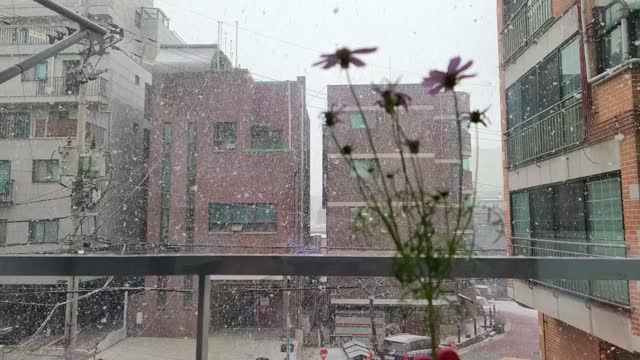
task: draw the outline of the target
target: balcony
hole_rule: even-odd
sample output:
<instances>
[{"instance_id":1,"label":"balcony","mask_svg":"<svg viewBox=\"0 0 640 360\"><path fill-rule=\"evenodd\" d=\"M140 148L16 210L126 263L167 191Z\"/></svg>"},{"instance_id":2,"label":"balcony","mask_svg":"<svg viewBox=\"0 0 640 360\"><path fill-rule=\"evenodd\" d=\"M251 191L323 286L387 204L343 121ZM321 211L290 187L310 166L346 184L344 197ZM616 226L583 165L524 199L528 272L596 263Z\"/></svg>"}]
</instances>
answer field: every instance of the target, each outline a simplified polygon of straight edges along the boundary
<instances>
[{"instance_id":1,"label":"balcony","mask_svg":"<svg viewBox=\"0 0 640 360\"><path fill-rule=\"evenodd\" d=\"M286 330L299 325L295 314L302 310L317 313L317 303L306 308L296 300L296 293L309 301L314 299L313 294L325 294L329 291L344 290L344 296L333 299L330 306L345 306L343 320L348 320L352 328L359 324L352 322L368 303L367 295L361 302L352 287L325 287L299 282L304 277L359 277L361 286L369 279L394 276L394 257L378 256L210 255L30 255L0 256L0 276L15 276L91 277L95 283L92 288L85 279L78 299L83 299L84 309L79 315L78 325L85 335L100 328L114 331L96 345L84 339L66 347L60 342L62 327L47 336L41 319L34 323L25 323L27 329L35 329L25 334L30 341L5 349L12 360L15 355L58 355L89 343L88 354L105 359L138 359L143 354L161 355L153 358L199 359L216 358L222 353L238 355L232 358L284 357L282 333L293 334ZM508 278L514 279L623 280L640 280L640 259L568 257L478 257L473 259L459 258L454 265L450 276L457 279ZM275 320L281 325L277 328L267 326L258 336L241 331L218 333L215 328L230 317L240 322L256 322L269 325ZM51 315L44 321L64 321L64 304L76 301L68 298L62 290L52 306L46 307L41 311ZM519 347L507 335L504 341L495 340L490 343L495 347L502 343L501 357ZM403 315L412 308L424 309L424 301L403 298L397 305L403 307ZM296 345L290 359L301 359L300 348L305 346L300 330L289 340ZM533 313L526 325L520 323L509 331L517 331L523 326L530 326L532 334L537 334L537 316ZM117 277L135 277L145 276L144 287L138 282L118 283ZM236 302L244 303L250 311L237 313L227 309ZM396 304L394 300L380 297L372 305L389 306ZM89 316L93 307L110 315L107 323L102 316ZM274 310L290 312L291 316L273 318L270 313ZM230 281L241 281L246 288L237 293ZM298 277L297 286L286 285L286 277ZM158 335L137 335L154 327ZM193 335L177 336L171 332L186 330ZM616 326L616 332L631 331L630 327ZM114 312L125 319L119 322L113 321ZM283 302L290 302L296 306L292 312ZM184 319L194 319L182 329ZM515 306L515 313L529 311ZM369 327L363 325L358 331L365 331ZM383 293L388 292L388 286L382 286ZM66 288L63 282L58 284L60 289ZM310 341L317 335L312 332ZM90 326L92 321L100 326ZM84 347L80 352L86 357ZM438 306L447 306L447 301ZM344 325L340 330L349 330Z\"/></svg>"},{"instance_id":2,"label":"balcony","mask_svg":"<svg viewBox=\"0 0 640 360\"><path fill-rule=\"evenodd\" d=\"M614 256L624 257L626 252L626 245L622 243L606 243L584 242L584 240L561 240L557 239L551 240L514 237L510 239L512 244L512 255L516 256L553 257L583 257L598 258ZM616 280L543 280L537 282L572 295L618 306L630 306L628 281Z\"/></svg>"},{"instance_id":3,"label":"balcony","mask_svg":"<svg viewBox=\"0 0 640 360\"><path fill-rule=\"evenodd\" d=\"M513 127L507 131L507 139L508 165L511 169L554 156L560 151L579 146L584 141L584 128L582 112L582 101L570 98Z\"/></svg>"},{"instance_id":4,"label":"balcony","mask_svg":"<svg viewBox=\"0 0 640 360\"><path fill-rule=\"evenodd\" d=\"M31 102L68 101L72 99L76 100L79 93L79 85L71 82L65 77L50 77L44 80L26 81L22 81L19 87L5 90L0 96L0 102ZM108 97L108 80L102 77L96 79L87 83L87 95L90 101L97 101ZM38 101L32 98L40 98Z\"/></svg>"},{"instance_id":5,"label":"balcony","mask_svg":"<svg viewBox=\"0 0 640 360\"><path fill-rule=\"evenodd\" d=\"M50 44L48 35L57 36L57 32L67 34L67 29L63 27L43 27L25 26L23 27L4 27L0 28L0 45L48 45Z\"/></svg>"},{"instance_id":6,"label":"balcony","mask_svg":"<svg viewBox=\"0 0 640 360\"><path fill-rule=\"evenodd\" d=\"M0 207L7 207L13 205L13 186L14 180L0 180Z\"/></svg>"},{"instance_id":7,"label":"balcony","mask_svg":"<svg viewBox=\"0 0 640 360\"><path fill-rule=\"evenodd\" d=\"M526 2L504 26L501 36L502 46L501 63L504 65L514 60L521 55L525 48L534 42L535 38L542 29L553 19L552 6L552 0L530 0Z\"/></svg>"}]
</instances>

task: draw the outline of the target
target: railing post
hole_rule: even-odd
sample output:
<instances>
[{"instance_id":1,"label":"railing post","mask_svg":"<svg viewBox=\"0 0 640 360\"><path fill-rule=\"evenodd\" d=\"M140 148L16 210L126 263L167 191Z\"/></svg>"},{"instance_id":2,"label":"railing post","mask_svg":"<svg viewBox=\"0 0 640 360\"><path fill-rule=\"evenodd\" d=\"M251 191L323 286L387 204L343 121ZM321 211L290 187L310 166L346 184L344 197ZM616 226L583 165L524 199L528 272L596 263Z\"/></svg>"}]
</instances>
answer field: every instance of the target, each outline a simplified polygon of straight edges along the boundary
<instances>
[{"instance_id":1,"label":"railing post","mask_svg":"<svg viewBox=\"0 0 640 360\"><path fill-rule=\"evenodd\" d=\"M198 302L197 323L196 346L196 360L208 360L208 343L210 320L210 310L211 306L210 302L211 282L209 275L198 274Z\"/></svg>"}]
</instances>

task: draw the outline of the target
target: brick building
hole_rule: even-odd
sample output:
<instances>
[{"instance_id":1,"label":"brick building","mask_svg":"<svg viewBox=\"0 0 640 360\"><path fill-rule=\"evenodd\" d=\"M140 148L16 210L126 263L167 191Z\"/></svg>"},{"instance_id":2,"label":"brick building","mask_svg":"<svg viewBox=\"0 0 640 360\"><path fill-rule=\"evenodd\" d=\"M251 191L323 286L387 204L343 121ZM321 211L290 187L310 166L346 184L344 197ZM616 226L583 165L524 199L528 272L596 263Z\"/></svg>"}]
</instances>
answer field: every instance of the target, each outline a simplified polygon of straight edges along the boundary
<instances>
[{"instance_id":1,"label":"brick building","mask_svg":"<svg viewBox=\"0 0 640 360\"><path fill-rule=\"evenodd\" d=\"M501 66L500 79L501 97L501 113L504 147L504 185L507 243L513 255L544 256L639 256L638 239L640 232L640 197L639 184L640 138L637 106L640 101L637 37L638 5L630 1L590 0L497 0ZM638 358L640 349L640 296L637 281L580 281L554 280L543 282L512 281L509 291L514 300L539 310L541 351L544 359L621 359Z\"/></svg>"},{"instance_id":2,"label":"brick building","mask_svg":"<svg viewBox=\"0 0 640 360\"><path fill-rule=\"evenodd\" d=\"M149 186L148 247L160 251L235 254L293 253L307 238L309 230L309 123L305 105L305 77L299 77L296 81L256 82L247 70L230 68L224 55L220 53L215 45L180 45L163 47L154 66L151 110L151 162ZM244 287L281 286L285 280L281 277L258 278L244 277L224 278L213 276L212 297L212 328L245 327L283 327L286 319L281 310L288 300L284 292L241 292ZM197 281L189 277L148 277L145 282L148 287L195 290L191 292L154 291L143 294L129 314L135 334L146 336L194 336L196 320ZM234 299L231 291L221 292L225 289L234 288L241 294ZM195 58L211 59L206 62L188 61Z\"/></svg>"},{"instance_id":3,"label":"brick building","mask_svg":"<svg viewBox=\"0 0 640 360\"><path fill-rule=\"evenodd\" d=\"M395 247L381 223L373 220L374 216L364 216L365 220L359 218L358 213L366 210L366 204L357 187L355 171L349 168L331 136L329 129L324 130L323 172L324 202L326 208L327 254L352 255L393 253ZM412 99L408 112L401 110L400 120L405 133L421 141L420 152L415 156L428 191L447 190L455 199L458 181L459 159L457 141L457 129L453 93L445 93L430 97L420 84L398 84L397 91L408 94ZM375 103L380 98L370 85L355 85L354 89L360 100L383 169L368 171L375 166L373 154L368 142L364 123L348 85L329 85L327 89L328 103L342 109L341 121L332 129L340 145L352 145L356 171L364 178L370 178L398 170L401 165L400 156L392 136L391 123L380 106ZM330 302L335 312L334 336L348 336L352 334L362 341L369 341L370 328L369 301L370 296L374 297L378 338L384 337L384 326L389 323L398 322L423 324L424 303L418 300L404 299L397 283L392 279L366 279L355 282L351 279L329 278L329 284L337 286L361 286L359 290L336 291L331 294ZM464 191L471 188L471 174L469 170L470 136L465 125L463 132ZM461 113L469 112L469 95L461 92L457 94ZM400 320L396 315L403 311L394 311L408 306L413 311L407 318ZM419 326L406 325L403 331L424 332ZM453 301L457 301L454 292Z\"/></svg>"}]
</instances>

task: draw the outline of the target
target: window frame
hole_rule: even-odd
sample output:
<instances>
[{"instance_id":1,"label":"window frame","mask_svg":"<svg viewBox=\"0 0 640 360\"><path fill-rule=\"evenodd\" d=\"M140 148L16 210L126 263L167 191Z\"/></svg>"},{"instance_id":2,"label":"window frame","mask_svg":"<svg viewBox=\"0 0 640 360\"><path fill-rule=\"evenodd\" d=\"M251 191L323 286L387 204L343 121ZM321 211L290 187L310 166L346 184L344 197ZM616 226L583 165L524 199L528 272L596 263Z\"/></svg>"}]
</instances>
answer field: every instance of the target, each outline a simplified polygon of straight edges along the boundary
<instances>
[{"instance_id":1,"label":"window frame","mask_svg":"<svg viewBox=\"0 0 640 360\"><path fill-rule=\"evenodd\" d=\"M168 285L168 280L167 276L157 276L157 301L156 305L158 309L164 309L166 308L168 304L168 300L167 291L165 290L159 290L162 289L166 289Z\"/></svg>"},{"instance_id":2,"label":"window frame","mask_svg":"<svg viewBox=\"0 0 640 360\"><path fill-rule=\"evenodd\" d=\"M193 308L194 303L193 299L194 297L193 275L185 275L183 279L183 286L185 291L183 294L183 306L185 309L189 309Z\"/></svg>"},{"instance_id":3,"label":"window frame","mask_svg":"<svg viewBox=\"0 0 640 360\"><path fill-rule=\"evenodd\" d=\"M599 13L597 17L598 23L604 23L606 26L598 26L596 47L597 57L597 67L599 73L603 72L606 68L616 66L623 63L626 59L624 59L624 48L625 44L623 43L624 35L622 32L622 25L621 20L626 16L620 15L611 25L606 23L611 19L606 19L607 15L607 11L611 10L611 8L617 5L620 6L620 10L622 10L622 6L619 1L614 1L605 7L599 10ZM610 63L610 60L606 60L608 54L606 53L604 43L608 37L610 40L612 34L618 30L620 33L621 46L620 53L621 58L619 62L614 64Z\"/></svg>"},{"instance_id":4,"label":"window frame","mask_svg":"<svg viewBox=\"0 0 640 360\"><path fill-rule=\"evenodd\" d=\"M260 150L269 150L282 149L286 148L284 141L284 131L278 128L274 128L269 124L262 122L253 122L250 127L251 149Z\"/></svg>"},{"instance_id":5,"label":"window frame","mask_svg":"<svg viewBox=\"0 0 640 360\"><path fill-rule=\"evenodd\" d=\"M28 243L33 244L58 243L59 227L59 219L38 219L29 221ZM48 233L52 234L46 230L48 226L53 226L55 223L55 240L51 240L47 241L46 237ZM43 237L42 241L38 241L34 238L36 231L35 227L40 225L44 226L42 230Z\"/></svg>"},{"instance_id":6,"label":"window frame","mask_svg":"<svg viewBox=\"0 0 640 360\"><path fill-rule=\"evenodd\" d=\"M1 220L0 218L0 246L5 246L7 243L8 223L8 219L6 219L2 218Z\"/></svg>"},{"instance_id":7,"label":"window frame","mask_svg":"<svg viewBox=\"0 0 640 360\"><path fill-rule=\"evenodd\" d=\"M541 114L551 113L557 111L560 105L567 99L582 91L581 87L570 93L565 94L562 70L562 51L567 48L575 41L579 41L579 35L577 32L547 54L542 60L537 63L522 76L509 85L504 91L506 105L507 125L507 131L511 131L524 124L538 117L542 120ZM553 67L558 75L557 81L552 83L557 83L557 85L553 90L558 92L559 96L558 100L551 104L544 104L541 94L542 77L540 69L545 62L550 61L553 57L557 57L557 64ZM509 105L509 93L516 90L516 88L520 88L515 102L521 106L516 113L517 118L512 118L513 111ZM580 77L582 77L582 68L580 68ZM526 81L533 81L527 85ZM527 107L534 108L527 111ZM529 79L532 75L534 80ZM534 85L535 89L531 90Z\"/></svg>"},{"instance_id":8,"label":"window frame","mask_svg":"<svg viewBox=\"0 0 640 360\"><path fill-rule=\"evenodd\" d=\"M615 171L604 173L586 177L548 184L513 191L509 193L509 202L513 206L513 199L514 195L525 193L528 194L529 202L529 215L530 219L529 238L533 240L538 239L551 240L555 239L560 240L579 240L579 243L591 243L593 239L591 235L592 230L587 221L589 217L588 203L590 195L587 188L589 184L597 181L617 179L621 183L621 175L620 171ZM567 239L559 236L555 225L558 220L557 215L556 197L555 193L557 188L564 185L572 184L575 183L583 183L584 196L581 202L583 209L583 217L582 219L585 223L585 234L584 238ZM531 199L532 192L552 188L553 224L554 237L542 237L535 233L534 223L537 221L532 210L534 205ZM624 210L622 200L620 204L622 215L622 232L624 235ZM510 208L510 219L514 219L513 207ZM511 236L514 236L513 220L511 223ZM621 244L625 241L623 237ZM615 242L608 241L614 245Z\"/></svg>"},{"instance_id":9,"label":"window frame","mask_svg":"<svg viewBox=\"0 0 640 360\"><path fill-rule=\"evenodd\" d=\"M222 152L229 151L235 151L237 148L237 126L236 122L216 122L214 125L214 150ZM220 130L226 126L230 127L224 131L231 131L227 134L223 134ZM233 138L233 142L228 142L229 139L225 137Z\"/></svg>"},{"instance_id":10,"label":"window frame","mask_svg":"<svg viewBox=\"0 0 640 360\"><path fill-rule=\"evenodd\" d=\"M4 126L5 131L9 131L9 133L2 137L0 131L0 140L7 139L30 139L32 136L32 130L31 113L24 111L15 111L13 112L6 112L0 113L0 130L2 130L3 126L2 124L6 122ZM21 129L25 136L16 136L18 127L16 125L21 121Z\"/></svg>"},{"instance_id":11,"label":"window frame","mask_svg":"<svg viewBox=\"0 0 640 360\"><path fill-rule=\"evenodd\" d=\"M32 159L32 183L59 183L61 179L61 174L60 161L57 159ZM38 179L37 177L36 164L40 164L42 163L46 163L46 167L47 175L44 179ZM57 164L58 169L57 179L51 168L52 164ZM51 177L50 179L46 179L46 177Z\"/></svg>"},{"instance_id":12,"label":"window frame","mask_svg":"<svg viewBox=\"0 0 640 360\"><path fill-rule=\"evenodd\" d=\"M276 234L278 231L278 207L276 203L223 203L209 203L208 210L208 233L229 234L235 233L246 234ZM269 211L273 211L273 221L257 221L258 213L259 208L262 212ZM221 211L226 207L229 212L224 215L232 218L226 222L220 221L213 221L217 211ZM257 228L259 224L265 227L264 230L247 230L247 227L256 226ZM252 209L253 213L248 212L243 213L237 212L237 208ZM238 217L243 216L252 217L245 221L235 218L234 216ZM232 228L237 225L241 225L243 229L237 230ZM232 211L236 211L235 215Z\"/></svg>"}]
</instances>

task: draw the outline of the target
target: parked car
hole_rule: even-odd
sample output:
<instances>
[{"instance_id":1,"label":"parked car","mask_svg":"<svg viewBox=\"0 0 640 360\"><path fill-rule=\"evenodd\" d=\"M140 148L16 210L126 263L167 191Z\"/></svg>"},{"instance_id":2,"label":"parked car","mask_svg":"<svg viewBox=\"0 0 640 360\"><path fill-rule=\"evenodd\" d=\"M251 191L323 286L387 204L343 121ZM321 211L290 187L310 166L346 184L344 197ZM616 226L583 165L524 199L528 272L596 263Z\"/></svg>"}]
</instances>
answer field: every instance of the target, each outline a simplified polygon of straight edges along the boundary
<instances>
[{"instance_id":1,"label":"parked car","mask_svg":"<svg viewBox=\"0 0 640 360\"><path fill-rule=\"evenodd\" d=\"M384 360L422 360L431 359L431 340L429 337L410 334L399 334L385 338L381 350L381 358Z\"/></svg>"}]
</instances>

